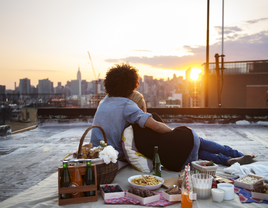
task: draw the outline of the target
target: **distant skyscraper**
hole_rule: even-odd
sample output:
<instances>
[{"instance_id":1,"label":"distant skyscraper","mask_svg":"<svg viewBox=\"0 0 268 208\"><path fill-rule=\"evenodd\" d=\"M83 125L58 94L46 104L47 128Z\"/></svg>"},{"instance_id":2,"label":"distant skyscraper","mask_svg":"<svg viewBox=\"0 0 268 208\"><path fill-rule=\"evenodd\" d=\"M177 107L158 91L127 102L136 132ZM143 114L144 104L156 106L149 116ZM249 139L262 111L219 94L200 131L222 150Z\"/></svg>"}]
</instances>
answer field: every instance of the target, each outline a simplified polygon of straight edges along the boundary
<instances>
[{"instance_id":1,"label":"distant skyscraper","mask_svg":"<svg viewBox=\"0 0 268 208\"><path fill-rule=\"evenodd\" d=\"M144 75L144 93L149 93L153 84L153 76Z\"/></svg>"},{"instance_id":2,"label":"distant skyscraper","mask_svg":"<svg viewBox=\"0 0 268 208\"><path fill-rule=\"evenodd\" d=\"M87 94L86 91L88 87L88 82L86 80L82 80L81 83L81 93L82 95L86 95Z\"/></svg>"},{"instance_id":3,"label":"distant skyscraper","mask_svg":"<svg viewBox=\"0 0 268 208\"><path fill-rule=\"evenodd\" d=\"M0 94L5 94L6 88L6 86L4 85L0 85Z\"/></svg>"},{"instance_id":4,"label":"distant skyscraper","mask_svg":"<svg viewBox=\"0 0 268 208\"><path fill-rule=\"evenodd\" d=\"M53 82L52 82L48 79L42 79L44 80L39 80L38 88L38 92L39 94L44 93L53 93L54 91L53 86Z\"/></svg>"},{"instance_id":5,"label":"distant skyscraper","mask_svg":"<svg viewBox=\"0 0 268 208\"><path fill-rule=\"evenodd\" d=\"M71 80L71 95L77 95L81 96L81 80Z\"/></svg>"},{"instance_id":6,"label":"distant skyscraper","mask_svg":"<svg viewBox=\"0 0 268 208\"><path fill-rule=\"evenodd\" d=\"M80 66L78 66L77 79L77 80L81 80L81 77Z\"/></svg>"},{"instance_id":7,"label":"distant skyscraper","mask_svg":"<svg viewBox=\"0 0 268 208\"><path fill-rule=\"evenodd\" d=\"M26 78L24 79L20 79L19 88L20 95L21 94L27 94L31 93L31 90L30 79Z\"/></svg>"},{"instance_id":8,"label":"distant skyscraper","mask_svg":"<svg viewBox=\"0 0 268 208\"><path fill-rule=\"evenodd\" d=\"M58 82L58 86L56 87L55 88L55 92L58 93L63 93L63 89L65 88L61 85L61 82Z\"/></svg>"}]
</instances>

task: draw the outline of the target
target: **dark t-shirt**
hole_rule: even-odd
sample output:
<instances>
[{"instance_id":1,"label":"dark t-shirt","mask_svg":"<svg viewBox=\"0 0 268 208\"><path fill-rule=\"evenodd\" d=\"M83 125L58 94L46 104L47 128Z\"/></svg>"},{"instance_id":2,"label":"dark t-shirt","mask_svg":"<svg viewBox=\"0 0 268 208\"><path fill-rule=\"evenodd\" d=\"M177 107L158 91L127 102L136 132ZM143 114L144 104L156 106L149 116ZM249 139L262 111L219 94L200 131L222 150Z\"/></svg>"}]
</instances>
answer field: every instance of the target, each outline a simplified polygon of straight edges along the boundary
<instances>
[{"instance_id":1,"label":"dark t-shirt","mask_svg":"<svg viewBox=\"0 0 268 208\"><path fill-rule=\"evenodd\" d=\"M158 151L162 165L169 170L174 171L180 171L183 165L189 156L192 150L194 143L193 135L191 129L185 126L181 126L176 128L171 132L163 134L158 133L148 128L140 128L137 124L133 125L134 135L134 139L137 150L145 156L153 160L154 152L154 146L158 146Z\"/></svg>"}]
</instances>

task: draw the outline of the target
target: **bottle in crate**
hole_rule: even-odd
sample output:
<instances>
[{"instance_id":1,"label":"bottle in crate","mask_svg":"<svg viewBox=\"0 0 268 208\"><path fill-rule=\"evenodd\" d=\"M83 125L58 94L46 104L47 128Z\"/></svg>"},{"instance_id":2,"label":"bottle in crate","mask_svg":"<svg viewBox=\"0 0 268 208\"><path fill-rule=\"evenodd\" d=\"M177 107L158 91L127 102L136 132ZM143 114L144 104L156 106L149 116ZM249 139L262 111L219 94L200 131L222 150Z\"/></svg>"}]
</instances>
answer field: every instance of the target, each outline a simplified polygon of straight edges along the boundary
<instances>
[{"instance_id":1,"label":"bottle in crate","mask_svg":"<svg viewBox=\"0 0 268 208\"><path fill-rule=\"evenodd\" d=\"M63 168L60 180L60 186L61 188L66 187L70 187L71 185L71 181L68 169L68 163L67 161L63 161ZM60 197L63 199L71 198L71 193L63 193L65 194L61 194Z\"/></svg>"},{"instance_id":2,"label":"bottle in crate","mask_svg":"<svg viewBox=\"0 0 268 208\"><path fill-rule=\"evenodd\" d=\"M81 175L79 168L79 162L80 161L76 160L74 162L74 169L71 179L71 187L78 187L83 185L83 183ZM72 198L78 198L83 196L82 192L76 192L72 193Z\"/></svg>"},{"instance_id":3,"label":"bottle in crate","mask_svg":"<svg viewBox=\"0 0 268 208\"><path fill-rule=\"evenodd\" d=\"M91 160L87 159L86 162L86 172L84 178L84 185L93 185L95 184L95 180L93 179L95 179L94 172L92 170L91 164ZM84 195L87 196L93 196L95 195L95 191L87 191L89 192L84 192Z\"/></svg>"}]
</instances>

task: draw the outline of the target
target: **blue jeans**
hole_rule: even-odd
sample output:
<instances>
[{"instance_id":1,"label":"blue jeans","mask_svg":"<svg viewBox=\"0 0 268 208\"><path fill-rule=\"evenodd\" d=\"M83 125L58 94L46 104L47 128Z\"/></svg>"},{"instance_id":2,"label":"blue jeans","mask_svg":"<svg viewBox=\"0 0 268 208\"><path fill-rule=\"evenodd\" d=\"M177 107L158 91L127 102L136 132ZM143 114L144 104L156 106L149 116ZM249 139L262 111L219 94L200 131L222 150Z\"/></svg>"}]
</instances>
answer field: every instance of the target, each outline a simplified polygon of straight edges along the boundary
<instances>
[{"instance_id":1,"label":"blue jeans","mask_svg":"<svg viewBox=\"0 0 268 208\"><path fill-rule=\"evenodd\" d=\"M198 135L192 130L193 135L194 139L194 145L192 150L186 161L182 167L181 170L185 169L185 166L189 165L187 164L190 163L190 165L192 161L194 161L198 160L199 155L198 157L198 155L200 146L200 140Z\"/></svg>"},{"instance_id":2,"label":"blue jeans","mask_svg":"<svg viewBox=\"0 0 268 208\"><path fill-rule=\"evenodd\" d=\"M193 161L195 161L199 159L211 161L210 160L217 164L221 164L227 166L228 166L228 160L231 158L240 157L245 155L235 150L228 146L224 145L224 146L212 141L201 138L192 130L192 131L194 138L194 144L193 148L182 169L184 169L187 164Z\"/></svg>"}]
</instances>

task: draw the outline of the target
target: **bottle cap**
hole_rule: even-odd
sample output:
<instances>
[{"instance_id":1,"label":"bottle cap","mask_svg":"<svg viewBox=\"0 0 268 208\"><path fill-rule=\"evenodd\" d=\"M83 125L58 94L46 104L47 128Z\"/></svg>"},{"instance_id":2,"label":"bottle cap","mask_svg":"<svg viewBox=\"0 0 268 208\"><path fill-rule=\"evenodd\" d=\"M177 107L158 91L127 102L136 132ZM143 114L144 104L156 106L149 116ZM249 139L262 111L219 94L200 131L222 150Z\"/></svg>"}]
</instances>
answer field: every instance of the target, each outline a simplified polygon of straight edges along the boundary
<instances>
[{"instance_id":1,"label":"bottle cap","mask_svg":"<svg viewBox=\"0 0 268 208\"><path fill-rule=\"evenodd\" d=\"M68 161L63 161L63 168L64 168L68 167Z\"/></svg>"}]
</instances>

